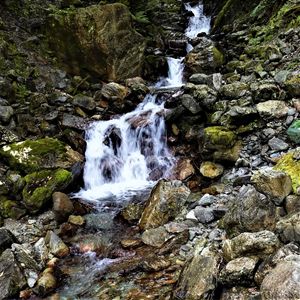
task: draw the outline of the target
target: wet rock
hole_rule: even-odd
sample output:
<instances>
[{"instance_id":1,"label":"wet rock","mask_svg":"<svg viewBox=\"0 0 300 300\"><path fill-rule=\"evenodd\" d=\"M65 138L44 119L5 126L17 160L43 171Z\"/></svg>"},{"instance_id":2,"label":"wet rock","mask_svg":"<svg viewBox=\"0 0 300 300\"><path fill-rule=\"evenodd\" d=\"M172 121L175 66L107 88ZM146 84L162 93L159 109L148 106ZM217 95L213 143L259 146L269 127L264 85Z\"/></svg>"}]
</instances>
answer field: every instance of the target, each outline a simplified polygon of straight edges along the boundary
<instances>
[{"instance_id":1,"label":"wet rock","mask_svg":"<svg viewBox=\"0 0 300 300\"><path fill-rule=\"evenodd\" d=\"M48 261L49 255L49 251L44 238L40 238L33 246L34 251L35 255L36 258L39 264L43 267L45 266L47 261Z\"/></svg>"},{"instance_id":2,"label":"wet rock","mask_svg":"<svg viewBox=\"0 0 300 300\"><path fill-rule=\"evenodd\" d=\"M37 289L39 295L44 296L45 296L51 292L54 291L57 286L57 281L54 275L53 274L51 269L46 269L38 280L36 289Z\"/></svg>"},{"instance_id":3,"label":"wet rock","mask_svg":"<svg viewBox=\"0 0 300 300\"><path fill-rule=\"evenodd\" d=\"M245 96L249 94L249 92L250 88L248 84L241 82L235 82L235 83L224 85L222 87L220 91L224 97L231 99L237 99Z\"/></svg>"},{"instance_id":4,"label":"wet rock","mask_svg":"<svg viewBox=\"0 0 300 300\"><path fill-rule=\"evenodd\" d=\"M24 188L22 193L24 200L25 205L30 211L32 213L36 212L40 209L50 200L53 193L58 190L63 190L69 185L72 180L72 174L68 171L63 169L59 169L55 171L46 171L35 172L28 175L24 177L26 184Z\"/></svg>"},{"instance_id":5,"label":"wet rock","mask_svg":"<svg viewBox=\"0 0 300 300\"><path fill-rule=\"evenodd\" d=\"M298 149L293 150L282 156L281 157L278 161L274 169L285 172L287 174L291 177L292 181L293 192L296 194L300 193L299 192L300 182L300 175L299 177L300 171L300 160L299 162L300 149L296 148Z\"/></svg>"},{"instance_id":6,"label":"wet rock","mask_svg":"<svg viewBox=\"0 0 300 300\"><path fill-rule=\"evenodd\" d=\"M190 159L186 159L179 161L179 163L177 165L177 179L182 181L193 175L195 172L195 170Z\"/></svg>"},{"instance_id":7,"label":"wet rock","mask_svg":"<svg viewBox=\"0 0 300 300\"><path fill-rule=\"evenodd\" d=\"M185 94L181 96L181 100L182 104L187 110L193 114L197 114L202 110L200 106L191 95Z\"/></svg>"},{"instance_id":8,"label":"wet rock","mask_svg":"<svg viewBox=\"0 0 300 300\"><path fill-rule=\"evenodd\" d=\"M60 192L56 192L52 194L53 206L53 211L58 222L62 222L66 220L71 213L73 212L74 208L73 204L69 197L65 194Z\"/></svg>"},{"instance_id":9,"label":"wet rock","mask_svg":"<svg viewBox=\"0 0 300 300\"><path fill-rule=\"evenodd\" d=\"M69 253L69 249L66 245L53 231L49 231L45 239L46 241L49 245L50 252L54 255L60 258L63 257L67 256Z\"/></svg>"},{"instance_id":10,"label":"wet rock","mask_svg":"<svg viewBox=\"0 0 300 300\"><path fill-rule=\"evenodd\" d=\"M81 130L85 130L87 126L87 122L84 118L76 116L70 114L64 113L62 118L61 123L64 128L68 128Z\"/></svg>"},{"instance_id":11,"label":"wet rock","mask_svg":"<svg viewBox=\"0 0 300 300\"><path fill-rule=\"evenodd\" d=\"M110 213L106 213L104 212L102 213L91 213L84 216L86 224L85 227L89 229L98 230L107 230L113 228L114 228L115 224L114 223L114 218Z\"/></svg>"},{"instance_id":12,"label":"wet rock","mask_svg":"<svg viewBox=\"0 0 300 300\"><path fill-rule=\"evenodd\" d=\"M179 300L183 299L196 300L214 298L214 293L216 286L216 282L218 271L219 258L217 254L207 247L196 253L191 261L187 263L181 274L174 292L174 298Z\"/></svg>"},{"instance_id":13,"label":"wet rock","mask_svg":"<svg viewBox=\"0 0 300 300\"><path fill-rule=\"evenodd\" d=\"M1 155L8 161L10 167L18 170L20 169L28 173L31 172L43 169L70 168L76 163L83 161L83 156L71 149L71 147L56 139L52 138L42 138L44 139L32 140L28 140L4 146L0 150Z\"/></svg>"},{"instance_id":14,"label":"wet rock","mask_svg":"<svg viewBox=\"0 0 300 300\"><path fill-rule=\"evenodd\" d=\"M178 181L173 181L169 182L162 180L157 184L152 191L149 199L147 200L146 205L139 222L139 225L142 230L144 230L157 227L166 223L172 219L178 214L185 203L190 193L190 191L185 185Z\"/></svg>"},{"instance_id":15,"label":"wet rock","mask_svg":"<svg viewBox=\"0 0 300 300\"><path fill-rule=\"evenodd\" d=\"M9 248L2 253L0 257L0 284L1 288L0 293L0 300L5 299L14 298L22 288L26 285L26 281L12 252Z\"/></svg>"},{"instance_id":16,"label":"wet rock","mask_svg":"<svg viewBox=\"0 0 300 300\"><path fill-rule=\"evenodd\" d=\"M143 206L141 204L137 204L131 203L133 204L130 204L123 209L121 213L124 219L130 222L136 221L139 220L142 214L143 210Z\"/></svg>"},{"instance_id":17,"label":"wet rock","mask_svg":"<svg viewBox=\"0 0 300 300\"><path fill-rule=\"evenodd\" d=\"M140 77L137 77L133 78L129 78L125 80L125 84L130 90L130 94L136 95L138 96L142 95L146 95L149 91L149 89L144 80Z\"/></svg>"},{"instance_id":18,"label":"wet rock","mask_svg":"<svg viewBox=\"0 0 300 300\"><path fill-rule=\"evenodd\" d=\"M241 188L239 193L237 196L229 205L228 211L225 215L220 221L219 226L225 229L230 236L238 234L238 233L247 231L252 232L259 231L263 229L274 230L276 222L275 219L275 205L264 195L255 190L253 186L248 185Z\"/></svg>"},{"instance_id":19,"label":"wet rock","mask_svg":"<svg viewBox=\"0 0 300 300\"><path fill-rule=\"evenodd\" d=\"M295 120L288 129L287 132L287 134L290 140L291 140L297 144L299 144L300 142L300 120Z\"/></svg>"},{"instance_id":20,"label":"wet rock","mask_svg":"<svg viewBox=\"0 0 300 300\"><path fill-rule=\"evenodd\" d=\"M95 5L72 10L62 10L52 16L47 27L47 39L51 47L70 73L77 75L84 72L82 66L84 66L85 72L106 81L113 80L118 81L141 75L145 46L144 39L140 34L135 31L132 25L132 17L127 6L120 3L105 5ZM85 25L89 22L89 26Z\"/></svg>"},{"instance_id":21,"label":"wet rock","mask_svg":"<svg viewBox=\"0 0 300 300\"><path fill-rule=\"evenodd\" d=\"M3 123L8 123L13 115L14 113L14 111L12 107L10 106L6 106L0 105L0 122Z\"/></svg>"},{"instance_id":22,"label":"wet rock","mask_svg":"<svg viewBox=\"0 0 300 300\"><path fill-rule=\"evenodd\" d=\"M142 240L144 244L152 246L158 248L162 247L165 242L169 240L172 236L170 233L169 234L165 228L166 227L161 226L160 227L149 229L144 231L144 232L142 235Z\"/></svg>"},{"instance_id":23,"label":"wet rock","mask_svg":"<svg viewBox=\"0 0 300 300\"><path fill-rule=\"evenodd\" d=\"M278 263L276 267L267 274L262 283L260 288L263 300L272 299L296 299L300 298L300 255L290 255L285 258L282 262Z\"/></svg>"},{"instance_id":24,"label":"wet rock","mask_svg":"<svg viewBox=\"0 0 300 300\"><path fill-rule=\"evenodd\" d=\"M259 259L255 257L242 257L233 260L228 263L221 271L218 279L223 285L232 286L247 285L245 286L254 285L254 275L257 263Z\"/></svg>"},{"instance_id":25,"label":"wet rock","mask_svg":"<svg viewBox=\"0 0 300 300\"><path fill-rule=\"evenodd\" d=\"M266 230L262 231L253 233L245 232L230 240L225 240L222 248L224 257L228 261L232 260L239 257L246 256L253 256L264 257L273 253L279 248L280 243L276 235L272 232Z\"/></svg>"},{"instance_id":26,"label":"wet rock","mask_svg":"<svg viewBox=\"0 0 300 300\"><path fill-rule=\"evenodd\" d=\"M289 145L282 140L278 138L273 137L273 138L268 141L268 144L272 150L279 151L283 151L288 149L289 147Z\"/></svg>"},{"instance_id":27,"label":"wet rock","mask_svg":"<svg viewBox=\"0 0 300 300\"><path fill-rule=\"evenodd\" d=\"M26 270L32 270L37 272L41 270L41 266L35 261L33 252L33 248L28 244L18 244L14 243L13 245L12 243L12 251L13 251L16 258L22 268Z\"/></svg>"},{"instance_id":28,"label":"wet rock","mask_svg":"<svg viewBox=\"0 0 300 300\"><path fill-rule=\"evenodd\" d=\"M79 94L75 96L73 100L73 105L76 106L80 107L89 111L93 111L96 107L96 104L92 97L89 97L85 95L84 95Z\"/></svg>"},{"instance_id":29,"label":"wet rock","mask_svg":"<svg viewBox=\"0 0 300 300\"><path fill-rule=\"evenodd\" d=\"M0 254L12 245L16 240L13 234L8 230L4 228L0 228Z\"/></svg>"},{"instance_id":30,"label":"wet rock","mask_svg":"<svg viewBox=\"0 0 300 300\"><path fill-rule=\"evenodd\" d=\"M211 178L212 179L218 177L223 174L224 169L222 165L207 161L205 162L203 162L200 167L200 173L205 177Z\"/></svg>"},{"instance_id":31,"label":"wet rock","mask_svg":"<svg viewBox=\"0 0 300 300\"><path fill-rule=\"evenodd\" d=\"M106 84L102 87L101 94L104 98L111 101L117 100L121 101L124 100L124 99L128 93L128 89L126 87L114 82L113 82Z\"/></svg>"},{"instance_id":32,"label":"wet rock","mask_svg":"<svg viewBox=\"0 0 300 300\"><path fill-rule=\"evenodd\" d=\"M277 205L281 204L287 195L288 196L292 191L292 182L290 176L283 172L275 170L271 168L267 167L254 172L253 176L251 177L251 181L255 186L257 190L265 194L270 196L272 201Z\"/></svg>"},{"instance_id":33,"label":"wet rock","mask_svg":"<svg viewBox=\"0 0 300 300\"><path fill-rule=\"evenodd\" d=\"M279 235L281 240L284 242L300 242L300 212L289 215L288 215L288 216L278 221L276 225L276 231Z\"/></svg>"},{"instance_id":34,"label":"wet rock","mask_svg":"<svg viewBox=\"0 0 300 300\"><path fill-rule=\"evenodd\" d=\"M288 112L288 107L284 101L273 100L269 100L269 101L262 102L257 104L256 107L258 112L261 117L274 118L281 118L287 116Z\"/></svg>"},{"instance_id":35,"label":"wet rock","mask_svg":"<svg viewBox=\"0 0 300 300\"><path fill-rule=\"evenodd\" d=\"M161 258L155 258L155 259L148 261L143 262L142 267L147 271L157 272L168 268L171 264L172 263L168 260Z\"/></svg>"},{"instance_id":36,"label":"wet rock","mask_svg":"<svg viewBox=\"0 0 300 300\"><path fill-rule=\"evenodd\" d=\"M224 55L216 48L213 42L205 37L200 37L197 46L186 56L185 61L186 67L190 73L207 73L205 74L214 73L222 64L224 59Z\"/></svg>"},{"instance_id":37,"label":"wet rock","mask_svg":"<svg viewBox=\"0 0 300 300\"><path fill-rule=\"evenodd\" d=\"M68 219L68 222L74 225L81 226L83 226L85 222L85 220L82 216L70 215Z\"/></svg>"}]
</instances>

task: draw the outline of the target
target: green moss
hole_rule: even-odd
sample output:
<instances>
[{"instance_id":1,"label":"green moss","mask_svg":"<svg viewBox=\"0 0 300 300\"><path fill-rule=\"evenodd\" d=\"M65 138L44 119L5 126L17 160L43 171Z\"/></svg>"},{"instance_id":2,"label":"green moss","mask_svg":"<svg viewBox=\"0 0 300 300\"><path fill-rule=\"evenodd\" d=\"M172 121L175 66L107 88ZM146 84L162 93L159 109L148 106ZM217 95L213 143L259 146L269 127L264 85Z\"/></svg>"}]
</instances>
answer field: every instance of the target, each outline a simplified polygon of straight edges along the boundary
<instances>
[{"instance_id":1,"label":"green moss","mask_svg":"<svg viewBox=\"0 0 300 300\"><path fill-rule=\"evenodd\" d=\"M231 148L234 144L237 138L235 133L223 126L214 126L212 127L208 127L204 129L204 138L205 146L210 149Z\"/></svg>"},{"instance_id":2,"label":"green moss","mask_svg":"<svg viewBox=\"0 0 300 300\"><path fill-rule=\"evenodd\" d=\"M56 139L52 138L43 138L45 139L34 140L27 140L23 142L14 143L7 146L2 147L0 150L0 154L6 159L11 167L17 169L19 168L27 173L38 170L45 167L50 168L55 168L55 162L58 160L62 160L66 159L66 145Z\"/></svg>"},{"instance_id":3,"label":"green moss","mask_svg":"<svg viewBox=\"0 0 300 300\"><path fill-rule=\"evenodd\" d=\"M9 218L18 219L23 216L26 212L26 210L25 209L20 207L20 203L19 203L16 201L11 200L3 196L1 196L0 199L0 215L4 218Z\"/></svg>"},{"instance_id":4,"label":"green moss","mask_svg":"<svg viewBox=\"0 0 300 300\"><path fill-rule=\"evenodd\" d=\"M292 151L282 156L281 158L276 165L274 169L279 170L286 172L290 176L292 180L292 184L294 193L299 193L300 183L300 159L299 161L300 155L300 150L298 149L293 151Z\"/></svg>"},{"instance_id":5,"label":"green moss","mask_svg":"<svg viewBox=\"0 0 300 300\"><path fill-rule=\"evenodd\" d=\"M224 56L222 52L220 51L215 47L213 47L212 50L215 64L217 65L215 66L221 66L224 62Z\"/></svg>"},{"instance_id":6,"label":"green moss","mask_svg":"<svg viewBox=\"0 0 300 300\"><path fill-rule=\"evenodd\" d=\"M51 171L45 170L40 172L36 172L28 175L24 177L26 184L22 193L25 206L32 212L34 213L41 209L51 198L52 194L56 191L65 189L69 184L72 180L72 174L68 171L63 169L59 169L55 171Z\"/></svg>"}]
</instances>

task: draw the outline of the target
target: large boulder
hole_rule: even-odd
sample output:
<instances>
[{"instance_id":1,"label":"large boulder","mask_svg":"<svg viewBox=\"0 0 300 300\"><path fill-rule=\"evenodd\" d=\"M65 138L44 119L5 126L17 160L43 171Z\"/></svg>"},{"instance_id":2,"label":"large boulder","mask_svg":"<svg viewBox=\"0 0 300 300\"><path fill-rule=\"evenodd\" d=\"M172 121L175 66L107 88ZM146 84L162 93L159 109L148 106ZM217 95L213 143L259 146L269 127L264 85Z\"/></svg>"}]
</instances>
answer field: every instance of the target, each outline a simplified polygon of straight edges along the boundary
<instances>
[{"instance_id":1,"label":"large boulder","mask_svg":"<svg viewBox=\"0 0 300 300\"><path fill-rule=\"evenodd\" d=\"M220 226L226 229L227 233L231 236L245 231L252 232L259 231L265 229L271 230L275 229L276 220L275 215L275 206L265 195L260 193L252 186L248 185L242 187L238 195L230 205L228 211L225 215L220 222Z\"/></svg>"},{"instance_id":2,"label":"large boulder","mask_svg":"<svg viewBox=\"0 0 300 300\"><path fill-rule=\"evenodd\" d=\"M48 169L63 168L70 169L75 163L83 161L83 156L74 150L69 146L58 140L53 138L42 138L44 139L32 140L27 140L0 147L0 154L9 164L11 168L23 171L27 173L44 169Z\"/></svg>"},{"instance_id":3,"label":"large boulder","mask_svg":"<svg viewBox=\"0 0 300 300\"><path fill-rule=\"evenodd\" d=\"M112 4L87 6L89 7L70 10L61 10L51 15L47 32L47 38L50 46L56 53L59 59L70 73L77 74L84 72L105 80L109 80L118 81L141 75L145 45L144 38L134 30L132 23L132 16L127 6L120 3Z\"/></svg>"},{"instance_id":4,"label":"large boulder","mask_svg":"<svg viewBox=\"0 0 300 300\"><path fill-rule=\"evenodd\" d=\"M283 261L279 262L275 268L269 272L262 282L261 287L262 300L275 299L300 299L300 255L288 255Z\"/></svg>"},{"instance_id":5,"label":"large boulder","mask_svg":"<svg viewBox=\"0 0 300 300\"><path fill-rule=\"evenodd\" d=\"M178 181L167 182L161 179L152 191L149 199L147 200L145 208L140 219L139 224L140 228L144 230L158 227L165 224L169 221L177 216L185 203L190 193L190 191L185 185Z\"/></svg>"}]
</instances>

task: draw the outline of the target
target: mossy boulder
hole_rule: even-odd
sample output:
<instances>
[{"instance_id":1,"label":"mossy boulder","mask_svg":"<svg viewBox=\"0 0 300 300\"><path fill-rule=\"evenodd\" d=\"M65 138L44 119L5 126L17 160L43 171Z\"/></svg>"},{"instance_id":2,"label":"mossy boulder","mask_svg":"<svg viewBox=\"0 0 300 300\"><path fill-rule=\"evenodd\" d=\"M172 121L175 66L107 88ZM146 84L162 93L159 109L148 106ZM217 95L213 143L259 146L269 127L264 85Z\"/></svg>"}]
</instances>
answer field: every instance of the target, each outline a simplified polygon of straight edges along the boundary
<instances>
[{"instance_id":1,"label":"mossy boulder","mask_svg":"<svg viewBox=\"0 0 300 300\"><path fill-rule=\"evenodd\" d=\"M284 82L284 83L290 95L294 97L299 97L300 95L300 73L292 75L287 81Z\"/></svg>"},{"instance_id":2,"label":"mossy boulder","mask_svg":"<svg viewBox=\"0 0 300 300\"><path fill-rule=\"evenodd\" d=\"M80 74L84 75L88 74L104 80L118 81L141 75L144 56L145 43L143 36L136 32L133 26L132 16L127 6L120 3L103 5L95 5L77 9L58 10L53 13L49 19L49 26L47 26L47 38L50 48L54 50L59 60L71 74Z\"/></svg>"},{"instance_id":3,"label":"mossy boulder","mask_svg":"<svg viewBox=\"0 0 300 300\"><path fill-rule=\"evenodd\" d=\"M55 170L44 170L39 172L35 172L28 175L24 177L26 184L22 192L23 198L24 203L26 207L31 213L35 213L41 209L51 198L52 194L56 191L63 190L69 185L73 178L71 172L64 169L59 169Z\"/></svg>"},{"instance_id":4,"label":"mossy boulder","mask_svg":"<svg viewBox=\"0 0 300 300\"><path fill-rule=\"evenodd\" d=\"M294 193L300 194L300 148L298 148L282 156L277 163L275 167L276 170L280 170L285 172L286 173L291 177L292 181L292 185Z\"/></svg>"},{"instance_id":5,"label":"mossy boulder","mask_svg":"<svg viewBox=\"0 0 300 300\"><path fill-rule=\"evenodd\" d=\"M77 162L83 161L83 156L71 149L71 147L56 139L52 138L42 138L44 139L32 140L27 140L11 144L0 148L0 153L5 160L7 161L11 168L21 170L26 173L46 169L65 168L67 169L72 167Z\"/></svg>"},{"instance_id":6,"label":"mossy boulder","mask_svg":"<svg viewBox=\"0 0 300 300\"><path fill-rule=\"evenodd\" d=\"M227 128L223 126L211 126L213 127L208 127L204 129L204 148L212 150L218 150L232 148L234 145L237 139L237 137L235 133Z\"/></svg>"},{"instance_id":7,"label":"mossy boulder","mask_svg":"<svg viewBox=\"0 0 300 300\"><path fill-rule=\"evenodd\" d=\"M18 219L24 215L25 215L26 211L27 210L23 207L22 207L20 202L12 200L4 196L1 196L0 199L0 214L3 218L7 218Z\"/></svg>"}]
</instances>

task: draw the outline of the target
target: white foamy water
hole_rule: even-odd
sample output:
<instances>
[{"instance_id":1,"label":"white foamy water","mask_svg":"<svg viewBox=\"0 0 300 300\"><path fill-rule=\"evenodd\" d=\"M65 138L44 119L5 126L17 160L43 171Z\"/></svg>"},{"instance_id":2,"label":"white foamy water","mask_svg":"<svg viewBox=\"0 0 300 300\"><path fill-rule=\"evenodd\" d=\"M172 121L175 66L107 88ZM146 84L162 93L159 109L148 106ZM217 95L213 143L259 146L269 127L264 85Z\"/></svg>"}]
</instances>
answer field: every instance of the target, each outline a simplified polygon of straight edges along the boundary
<instances>
[{"instance_id":1,"label":"white foamy water","mask_svg":"<svg viewBox=\"0 0 300 300\"><path fill-rule=\"evenodd\" d=\"M204 15L203 12L203 5L200 1L198 4L194 5L187 3L185 5L185 9L190 12L194 15L190 17L188 26L185 32L186 36L191 39L196 38L199 33L209 33L210 29L210 26L211 18ZM190 52L193 48L191 44L187 44L187 52Z\"/></svg>"}]
</instances>

